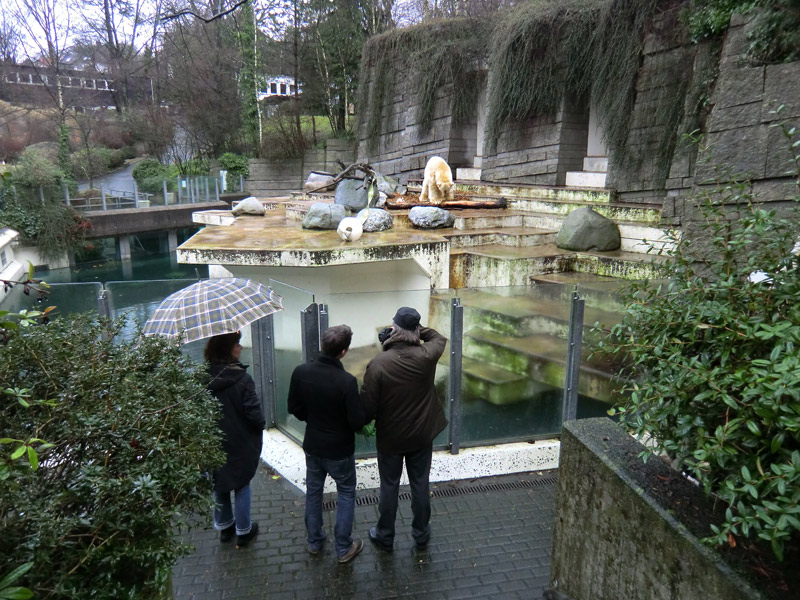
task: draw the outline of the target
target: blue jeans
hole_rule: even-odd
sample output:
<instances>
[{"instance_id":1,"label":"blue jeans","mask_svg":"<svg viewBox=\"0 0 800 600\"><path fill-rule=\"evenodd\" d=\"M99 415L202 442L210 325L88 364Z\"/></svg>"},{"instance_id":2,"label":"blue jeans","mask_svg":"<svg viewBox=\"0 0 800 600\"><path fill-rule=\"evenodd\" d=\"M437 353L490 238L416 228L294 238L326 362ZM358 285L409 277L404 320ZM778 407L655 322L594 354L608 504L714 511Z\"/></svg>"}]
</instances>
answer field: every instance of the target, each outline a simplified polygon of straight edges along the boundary
<instances>
[{"instance_id":1,"label":"blue jeans","mask_svg":"<svg viewBox=\"0 0 800 600\"><path fill-rule=\"evenodd\" d=\"M217 530L223 530L235 524L237 535L244 535L250 532L251 528L251 518L250 514L251 500L251 488L249 484L234 492L235 499L233 509L231 505L231 492L214 492L215 500L214 515L214 528Z\"/></svg>"},{"instance_id":2,"label":"blue jeans","mask_svg":"<svg viewBox=\"0 0 800 600\"><path fill-rule=\"evenodd\" d=\"M341 459L329 459L313 456L306 452L306 486L305 523L308 534L307 540L310 548L318 550L327 536L323 531L322 500L324 482L328 474L335 481L337 488L337 509L334 530L336 555L340 557L347 553L353 542L351 535L354 520L356 476L354 455Z\"/></svg>"},{"instance_id":3,"label":"blue jeans","mask_svg":"<svg viewBox=\"0 0 800 600\"><path fill-rule=\"evenodd\" d=\"M399 487L404 459L410 486L412 515L412 536L418 545L424 545L428 543L431 534L429 525L431 514L429 487L429 476L432 459L432 444L424 448L403 454L389 454L378 452L378 466L380 478L379 507L379 517L376 527L376 539L384 545L392 546L395 535L395 523L398 506Z\"/></svg>"}]
</instances>

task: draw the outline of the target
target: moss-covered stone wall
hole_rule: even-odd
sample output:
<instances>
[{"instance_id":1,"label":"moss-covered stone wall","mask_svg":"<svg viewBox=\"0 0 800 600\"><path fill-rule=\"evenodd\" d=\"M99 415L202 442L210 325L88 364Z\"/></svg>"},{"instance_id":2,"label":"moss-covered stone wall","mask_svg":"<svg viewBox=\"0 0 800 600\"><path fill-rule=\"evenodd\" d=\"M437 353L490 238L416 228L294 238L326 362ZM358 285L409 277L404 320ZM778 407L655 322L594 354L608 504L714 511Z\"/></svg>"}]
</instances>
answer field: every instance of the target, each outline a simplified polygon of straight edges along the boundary
<instances>
[{"instance_id":1,"label":"moss-covered stone wall","mask_svg":"<svg viewBox=\"0 0 800 600\"><path fill-rule=\"evenodd\" d=\"M554 536L552 551L551 584L573 600L618 600L624 598L646 598L650 600L699 599L708 600L758 600L764 597L720 558L720 554L701 544L673 515L679 505L663 506L650 488L668 483L672 498L683 504L702 500L699 489L673 472L667 464L653 457L645 464L637 456L643 447L609 419L599 418L566 422L561 437L559 479Z\"/></svg>"}]
</instances>

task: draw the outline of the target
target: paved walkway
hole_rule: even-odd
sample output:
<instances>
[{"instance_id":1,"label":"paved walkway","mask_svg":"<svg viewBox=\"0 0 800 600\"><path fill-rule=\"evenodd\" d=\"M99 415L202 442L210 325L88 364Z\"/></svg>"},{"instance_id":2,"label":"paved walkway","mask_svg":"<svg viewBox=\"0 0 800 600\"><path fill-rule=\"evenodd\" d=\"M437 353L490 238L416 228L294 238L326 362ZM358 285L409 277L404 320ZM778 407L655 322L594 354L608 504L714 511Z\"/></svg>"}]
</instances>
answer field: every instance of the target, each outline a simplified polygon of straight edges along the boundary
<instances>
[{"instance_id":1,"label":"paved walkway","mask_svg":"<svg viewBox=\"0 0 800 600\"><path fill-rule=\"evenodd\" d=\"M557 475L554 470L432 484L432 539L426 551L416 551L411 534L411 514L406 487L402 487L394 551L389 555L370 545L366 530L377 521L377 490L359 491L353 536L365 539L365 551L349 564L338 565L333 547L333 502L327 495L324 516L328 540L321 555L313 557L307 553L303 517L305 496L293 485L263 465L253 482L252 518L260 524L260 534L249 547L237 550L233 543L220 544L215 530L199 527L186 535L197 551L179 562L172 575L175 600L247 599L298 600L331 598L375 600L397 598L451 600L492 598L538 600L548 582Z\"/></svg>"}]
</instances>

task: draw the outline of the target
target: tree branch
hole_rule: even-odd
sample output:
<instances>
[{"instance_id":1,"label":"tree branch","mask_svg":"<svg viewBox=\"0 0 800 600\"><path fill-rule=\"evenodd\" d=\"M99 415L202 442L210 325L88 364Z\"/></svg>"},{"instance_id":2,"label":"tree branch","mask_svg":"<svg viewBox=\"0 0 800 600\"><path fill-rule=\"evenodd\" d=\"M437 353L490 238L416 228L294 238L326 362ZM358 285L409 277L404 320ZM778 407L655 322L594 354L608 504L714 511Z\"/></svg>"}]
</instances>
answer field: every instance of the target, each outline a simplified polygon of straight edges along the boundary
<instances>
[{"instance_id":1,"label":"tree branch","mask_svg":"<svg viewBox=\"0 0 800 600\"><path fill-rule=\"evenodd\" d=\"M192 16L201 21L208 23L226 16L245 4L249 0L237 0L233 6L219 13L213 14L209 17L202 16L192 9L185 9L177 12L164 15L159 18L159 22L165 22L171 20L177 19L183 16Z\"/></svg>"}]
</instances>

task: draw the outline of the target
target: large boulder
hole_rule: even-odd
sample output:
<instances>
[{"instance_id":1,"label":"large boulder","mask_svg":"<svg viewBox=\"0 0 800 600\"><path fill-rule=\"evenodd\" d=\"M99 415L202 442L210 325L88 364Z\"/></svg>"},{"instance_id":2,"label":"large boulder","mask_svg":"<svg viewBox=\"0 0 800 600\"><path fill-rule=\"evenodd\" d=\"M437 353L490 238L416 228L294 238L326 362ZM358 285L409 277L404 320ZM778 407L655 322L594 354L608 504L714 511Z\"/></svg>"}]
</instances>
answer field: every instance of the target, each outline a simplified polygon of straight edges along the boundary
<instances>
[{"instance_id":1,"label":"large boulder","mask_svg":"<svg viewBox=\"0 0 800 600\"><path fill-rule=\"evenodd\" d=\"M313 229L336 230L340 221L346 217L346 211L343 206L321 202L312 204L303 220L302 225L303 229Z\"/></svg>"},{"instance_id":2,"label":"large boulder","mask_svg":"<svg viewBox=\"0 0 800 600\"><path fill-rule=\"evenodd\" d=\"M562 249L577 251L610 251L620 249L621 239L618 227L613 221L599 214L589 207L582 207L571 212L565 220L556 238L556 245Z\"/></svg>"},{"instance_id":3,"label":"large boulder","mask_svg":"<svg viewBox=\"0 0 800 600\"><path fill-rule=\"evenodd\" d=\"M304 192L324 192L331 191L337 186L333 181L335 177L334 175L327 173L311 171L303 187Z\"/></svg>"},{"instance_id":4,"label":"large boulder","mask_svg":"<svg viewBox=\"0 0 800 600\"><path fill-rule=\"evenodd\" d=\"M431 229L452 227L454 223L454 216L449 211L437 207L427 206L415 206L409 212L408 218L414 226L423 229Z\"/></svg>"},{"instance_id":5,"label":"large boulder","mask_svg":"<svg viewBox=\"0 0 800 600\"><path fill-rule=\"evenodd\" d=\"M232 210L233 216L252 215L260 216L266 214L266 209L262 202L253 196L249 196L236 203Z\"/></svg>"},{"instance_id":6,"label":"large boulder","mask_svg":"<svg viewBox=\"0 0 800 600\"><path fill-rule=\"evenodd\" d=\"M375 208L361 210L356 217L363 223L363 232L377 232L386 230L392 228L393 224L393 217L387 210Z\"/></svg>"},{"instance_id":7,"label":"large boulder","mask_svg":"<svg viewBox=\"0 0 800 600\"><path fill-rule=\"evenodd\" d=\"M336 186L335 199L335 204L344 206L348 210L355 213L368 206L368 188L364 181L360 179L344 179ZM376 201L378 194L376 189L373 196Z\"/></svg>"}]
</instances>

